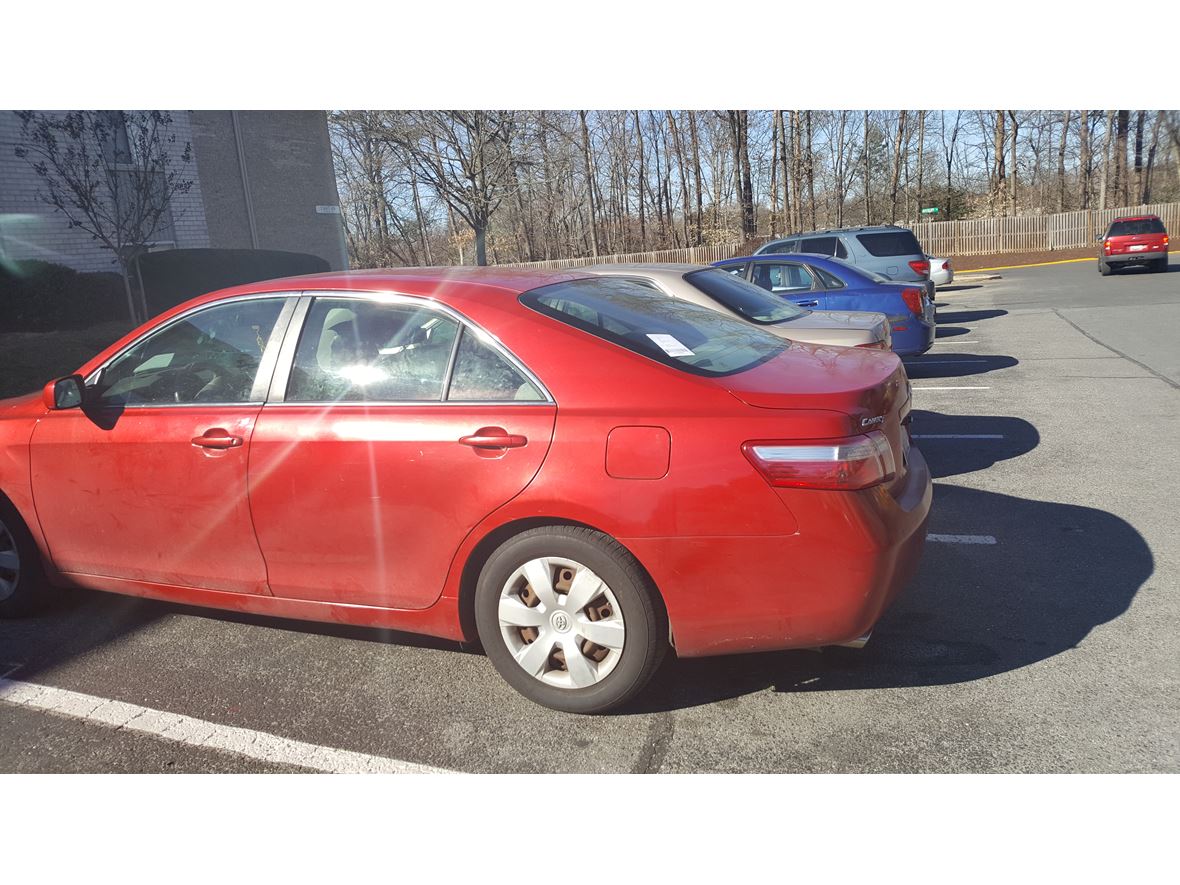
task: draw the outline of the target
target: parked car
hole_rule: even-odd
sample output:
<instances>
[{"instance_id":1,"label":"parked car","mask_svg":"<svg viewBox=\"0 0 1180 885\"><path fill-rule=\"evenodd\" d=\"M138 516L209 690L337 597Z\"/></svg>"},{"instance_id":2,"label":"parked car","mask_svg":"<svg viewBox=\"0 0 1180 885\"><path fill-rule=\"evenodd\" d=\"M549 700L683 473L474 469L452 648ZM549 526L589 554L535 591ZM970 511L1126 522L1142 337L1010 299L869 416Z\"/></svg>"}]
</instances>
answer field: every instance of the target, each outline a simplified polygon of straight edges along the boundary
<instances>
[{"instance_id":1,"label":"parked car","mask_svg":"<svg viewBox=\"0 0 1180 885\"><path fill-rule=\"evenodd\" d=\"M933 344L936 327L935 308L925 289L913 283L897 283L834 258L819 255L791 254L765 254L719 261L714 265L751 282L772 293L800 305L831 311L871 311L884 313L890 324L893 350L900 355L914 355L927 351Z\"/></svg>"},{"instance_id":2,"label":"parked car","mask_svg":"<svg viewBox=\"0 0 1180 885\"><path fill-rule=\"evenodd\" d=\"M869 631L918 566L931 500L931 474L909 435L910 388L899 359L889 352L796 344L699 305L669 299L633 281L562 272L449 268L339 273L260 282L196 298L147 323L40 393L0 402L0 613L13 616L38 604L44 581L197 605L481 641L493 665L510 684L537 703L584 714L617 707L642 689L671 644L681 656L699 656L855 642Z\"/></svg>"},{"instance_id":3,"label":"parked car","mask_svg":"<svg viewBox=\"0 0 1180 885\"><path fill-rule=\"evenodd\" d=\"M892 343L890 325L883 313L863 311L814 311L770 295L762 289L721 269L696 265L656 264L603 264L580 269L595 275L629 279L653 288L668 296L704 306L758 325L783 338L806 343L891 349Z\"/></svg>"},{"instance_id":4,"label":"parked car","mask_svg":"<svg viewBox=\"0 0 1180 885\"><path fill-rule=\"evenodd\" d=\"M754 255L792 253L808 253L837 258L863 270L873 272L894 281L924 283L931 300L934 296L934 284L930 278L930 263L912 230L900 226L886 225L821 230L800 234L768 242L755 251Z\"/></svg>"},{"instance_id":5,"label":"parked car","mask_svg":"<svg viewBox=\"0 0 1180 885\"><path fill-rule=\"evenodd\" d=\"M930 265L930 280L936 287L948 285L953 282L954 276L950 258L938 258L927 255L927 259Z\"/></svg>"},{"instance_id":6,"label":"parked car","mask_svg":"<svg viewBox=\"0 0 1180 885\"><path fill-rule=\"evenodd\" d=\"M1146 263L1152 272L1166 272L1168 265L1168 235L1161 219L1154 215L1120 217L1113 220L1105 235L1098 238L1101 245L1098 260L1098 270L1104 276L1110 275L1113 270Z\"/></svg>"}]
</instances>

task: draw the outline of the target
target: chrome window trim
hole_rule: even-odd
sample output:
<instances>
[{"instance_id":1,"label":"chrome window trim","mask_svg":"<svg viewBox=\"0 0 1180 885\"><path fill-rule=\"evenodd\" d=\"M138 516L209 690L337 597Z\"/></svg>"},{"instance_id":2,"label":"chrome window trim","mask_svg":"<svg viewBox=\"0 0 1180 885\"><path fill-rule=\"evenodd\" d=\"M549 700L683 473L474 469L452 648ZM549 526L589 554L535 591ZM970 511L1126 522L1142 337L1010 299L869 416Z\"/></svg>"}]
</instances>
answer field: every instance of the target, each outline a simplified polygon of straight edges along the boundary
<instances>
[{"instance_id":1,"label":"chrome window trim","mask_svg":"<svg viewBox=\"0 0 1180 885\"><path fill-rule=\"evenodd\" d=\"M427 405L448 406L494 405L555 406L556 402L547 388L531 370L500 342L498 338L460 312L430 296L410 295L388 290L307 290L299 293L299 303L287 328L266 406L330 407L419 406ZM454 320L460 325L444 380L443 397L448 392L462 331L469 329L515 368L540 391L544 398L539 400L449 401L444 399L400 401L376 400L352 401L309 401L288 402L285 396L295 352L311 306L316 299L368 301L379 304L403 305L434 310Z\"/></svg>"},{"instance_id":2,"label":"chrome window trim","mask_svg":"<svg viewBox=\"0 0 1180 885\"><path fill-rule=\"evenodd\" d=\"M93 406L100 409L189 408L199 408L241 406L261 406L265 400L261 398L270 384L260 385L260 380L265 374L273 373L278 355L277 350L271 358L272 346L285 335L298 296L298 292L265 292L219 299L196 306L173 317L166 322L152 327L139 335L93 370L84 380L84 386L89 387L96 383L109 365L150 337L195 314L231 303L269 299L283 299L284 301L263 351L249 401L184 403L98 403Z\"/></svg>"}]
</instances>

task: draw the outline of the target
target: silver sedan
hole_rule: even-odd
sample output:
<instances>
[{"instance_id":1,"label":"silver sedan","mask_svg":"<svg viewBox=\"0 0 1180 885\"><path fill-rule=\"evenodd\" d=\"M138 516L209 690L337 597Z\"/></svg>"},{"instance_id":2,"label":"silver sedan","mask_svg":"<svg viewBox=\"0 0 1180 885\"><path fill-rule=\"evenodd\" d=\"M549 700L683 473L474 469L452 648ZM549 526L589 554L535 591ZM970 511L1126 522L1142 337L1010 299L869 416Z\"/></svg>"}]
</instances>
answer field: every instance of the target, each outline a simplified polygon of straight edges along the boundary
<instances>
[{"instance_id":1,"label":"silver sedan","mask_svg":"<svg viewBox=\"0 0 1180 885\"><path fill-rule=\"evenodd\" d=\"M687 264L601 264L577 269L594 275L622 277L645 284L670 297L692 302L754 323L783 338L799 342L828 345L869 347L885 350L891 349L891 331L884 314L860 311L820 311L801 308L721 269Z\"/></svg>"}]
</instances>

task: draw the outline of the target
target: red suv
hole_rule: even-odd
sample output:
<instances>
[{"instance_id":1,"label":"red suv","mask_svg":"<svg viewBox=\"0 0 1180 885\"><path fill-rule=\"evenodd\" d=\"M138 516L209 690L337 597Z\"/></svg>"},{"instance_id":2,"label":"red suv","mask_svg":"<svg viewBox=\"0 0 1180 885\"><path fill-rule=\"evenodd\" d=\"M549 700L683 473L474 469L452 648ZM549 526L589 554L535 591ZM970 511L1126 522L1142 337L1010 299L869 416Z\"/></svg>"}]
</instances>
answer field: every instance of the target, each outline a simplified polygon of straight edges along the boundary
<instances>
[{"instance_id":1,"label":"red suv","mask_svg":"<svg viewBox=\"0 0 1180 885\"><path fill-rule=\"evenodd\" d=\"M1160 217L1153 215L1118 217L1112 221L1106 235L1100 238L1099 272L1104 276L1110 275L1113 270L1135 264L1147 263L1153 272L1166 272L1168 264L1168 236Z\"/></svg>"}]
</instances>

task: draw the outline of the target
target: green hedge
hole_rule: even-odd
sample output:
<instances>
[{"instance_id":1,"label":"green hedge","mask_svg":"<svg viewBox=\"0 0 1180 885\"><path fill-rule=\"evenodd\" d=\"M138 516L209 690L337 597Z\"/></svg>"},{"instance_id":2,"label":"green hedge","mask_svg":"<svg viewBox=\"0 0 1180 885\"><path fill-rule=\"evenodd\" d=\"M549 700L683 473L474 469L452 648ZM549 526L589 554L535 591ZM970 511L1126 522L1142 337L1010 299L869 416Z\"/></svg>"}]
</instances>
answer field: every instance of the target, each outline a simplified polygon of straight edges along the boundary
<instances>
[{"instance_id":1,"label":"green hedge","mask_svg":"<svg viewBox=\"0 0 1180 885\"><path fill-rule=\"evenodd\" d=\"M225 288L275 278L325 272L330 269L328 262L314 255L276 250L228 249L179 249L148 253L139 258L138 273L143 282L149 314L155 315L198 295Z\"/></svg>"},{"instance_id":2,"label":"green hedge","mask_svg":"<svg viewBox=\"0 0 1180 885\"><path fill-rule=\"evenodd\" d=\"M118 273L83 273L62 265L38 260L23 260L0 266L0 332L19 331L44 331L85 328L104 322L128 319L128 308L122 278Z\"/></svg>"}]
</instances>

